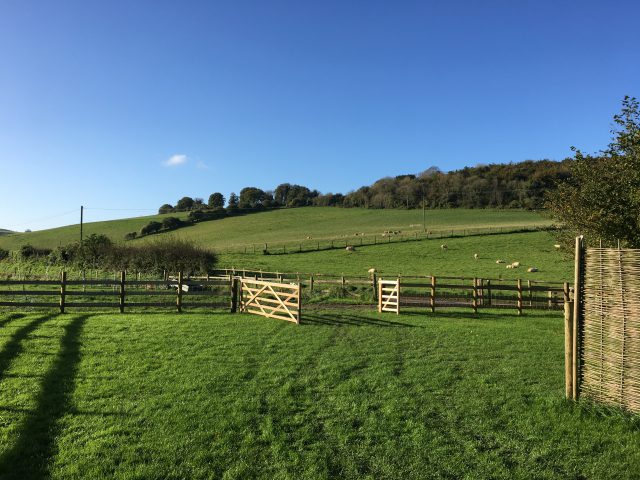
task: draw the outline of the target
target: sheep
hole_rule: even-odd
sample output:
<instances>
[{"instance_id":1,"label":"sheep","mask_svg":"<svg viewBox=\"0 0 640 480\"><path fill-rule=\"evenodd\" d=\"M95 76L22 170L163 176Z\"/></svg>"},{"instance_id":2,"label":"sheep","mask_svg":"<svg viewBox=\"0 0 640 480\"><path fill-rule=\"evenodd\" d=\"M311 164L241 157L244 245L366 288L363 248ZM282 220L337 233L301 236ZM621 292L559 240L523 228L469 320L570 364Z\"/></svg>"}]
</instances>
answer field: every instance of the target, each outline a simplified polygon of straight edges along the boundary
<instances>
[{"instance_id":1,"label":"sheep","mask_svg":"<svg viewBox=\"0 0 640 480\"><path fill-rule=\"evenodd\" d=\"M477 261L479 259L479 255L476 253L474 253L474 259Z\"/></svg>"},{"instance_id":2,"label":"sheep","mask_svg":"<svg viewBox=\"0 0 640 480\"><path fill-rule=\"evenodd\" d=\"M512 268L519 268L521 264L519 263L521 262L512 262Z\"/></svg>"},{"instance_id":3,"label":"sheep","mask_svg":"<svg viewBox=\"0 0 640 480\"><path fill-rule=\"evenodd\" d=\"M441 247L442 250L445 251L449 248L448 247L447 244L442 244Z\"/></svg>"},{"instance_id":4,"label":"sheep","mask_svg":"<svg viewBox=\"0 0 640 480\"><path fill-rule=\"evenodd\" d=\"M313 238L311 236L307 236L306 239L309 240Z\"/></svg>"},{"instance_id":5,"label":"sheep","mask_svg":"<svg viewBox=\"0 0 640 480\"><path fill-rule=\"evenodd\" d=\"M529 267L527 271L531 273L533 272L537 272L539 271L538 268L534 267Z\"/></svg>"},{"instance_id":6,"label":"sheep","mask_svg":"<svg viewBox=\"0 0 640 480\"><path fill-rule=\"evenodd\" d=\"M345 250L348 251L352 252L355 251L355 247L350 245L346 246Z\"/></svg>"},{"instance_id":7,"label":"sheep","mask_svg":"<svg viewBox=\"0 0 640 480\"><path fill-rule=\"evenodd\" d=\"M504 260L500 259L498 259L497 261L496 259L496 264L500 264L507 263Z\"/></svg>"},{"instance_id":8,"label":"sheep","mask_svg":"<svg viewBox=\"0 0 640 480\"><path fill-rule=\"evenodd\" d=\"M512 264L508 264L510 265L506 265L506 269L512 269L514 268Z\"/></svg>"},{"instance_id":9,"label":"sheep","mask_svg":"<svg viewBox=\"0 0 640 480\"><path fill-rule=\"evenodd\" d=\"M554 244L554 247L556 250L561 248L561 245L559 244Z\"/></svg>"}]
</instances>

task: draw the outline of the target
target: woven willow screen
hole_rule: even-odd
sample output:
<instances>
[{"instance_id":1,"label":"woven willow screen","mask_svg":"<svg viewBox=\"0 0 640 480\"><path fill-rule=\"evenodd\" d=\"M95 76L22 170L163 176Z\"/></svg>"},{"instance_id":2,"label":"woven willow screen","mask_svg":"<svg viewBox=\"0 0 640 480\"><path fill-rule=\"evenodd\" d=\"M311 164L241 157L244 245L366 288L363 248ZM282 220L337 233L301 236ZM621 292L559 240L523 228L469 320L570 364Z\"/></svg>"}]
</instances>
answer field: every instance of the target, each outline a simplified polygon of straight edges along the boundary
<instances>
[{"instance_id":1,"label":"woven willow screen","mask_svg":"<svg viewBox=\"0 0 640 480\"><path fill-rule=\"evenodd\" d=\"M587 248L584 255L581 339L581 385L580 394L599 402L616 405L635 412L640 412L640 250L619 249Z\"/></svg>"}]
</instances>

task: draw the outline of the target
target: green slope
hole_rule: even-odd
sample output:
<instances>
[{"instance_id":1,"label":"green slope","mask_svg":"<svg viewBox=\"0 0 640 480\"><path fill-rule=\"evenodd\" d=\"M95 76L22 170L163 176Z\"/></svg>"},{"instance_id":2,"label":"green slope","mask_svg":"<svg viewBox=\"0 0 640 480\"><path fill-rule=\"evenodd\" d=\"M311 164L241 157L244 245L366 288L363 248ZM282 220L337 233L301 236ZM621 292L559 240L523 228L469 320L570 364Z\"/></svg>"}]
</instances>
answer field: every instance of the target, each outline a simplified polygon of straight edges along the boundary
<instances>
[{"instance_id":1,"label":"green slope","mask_svg":"<svg viewBox=\"0 0 640 480\"><path fill-rule=\"evenodd\" d=\"M79 224L26 233L13 233L0 237L0 248L12 250L19 249L21 245L30 244L37 247L52 248L79 240L80 230ZM92 234L106 234L115 241L121 241L126 233L138 231L151 220L162 221L163 217L174 216L186 218L187 214L182 214L158 215L137 217L108 221L84 223L84 236Z\"/></svg>"},{"instance_id":2,"label":"green slope","mask_svg":"<svg viewBox=\"0 0 640 480\"><path fill-rule=\"evenodd\" d=\"M301 241L310 237L317 240L326 239L352 237L356 234L379 235L386 230L394 230L409 234L416 231L422 231L422 210L380 210L309 207L305 208L276 210L205 222L168 233L153 235L134 242L152 241L165 235L170 235L191 240L199 244L218 249L223 249L230 246ZM432 230L469 228L547 225L551 222L539 214L520 210L479 210L454 209L426 211L427 228ZM27 233L16 233L0 238L0 248L15 249L27 243L40 247L52 248L79 240L79 225L72 225L53 229ZM121 241L126 233L138 230L150 220L160 220L172 214L130 218L111 221L87 223L83 226L85 235L95 233L108 235L115 241ZM186 214L172 215L185 218Z\"/></svg>"}]
</instances>

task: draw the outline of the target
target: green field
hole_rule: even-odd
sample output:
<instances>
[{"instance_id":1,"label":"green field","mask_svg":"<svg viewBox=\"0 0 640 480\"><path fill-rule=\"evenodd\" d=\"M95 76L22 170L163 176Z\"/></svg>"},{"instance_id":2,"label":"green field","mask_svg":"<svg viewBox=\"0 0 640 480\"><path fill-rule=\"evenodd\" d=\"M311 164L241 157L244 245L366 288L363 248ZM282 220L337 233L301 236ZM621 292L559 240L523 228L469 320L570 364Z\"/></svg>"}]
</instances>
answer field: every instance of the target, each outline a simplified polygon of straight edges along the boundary
<instances>
[{"instance_id":1,"label":"green field","mask_svg":"<svg viewBox=\"0 0 640 480\"><path fill-rule=\"evenodd\" d=\"M368 235L381 235L384 230L399 230L407 233L422 230L422 210L391 210L349 209L325 207L308 207L303 208L275 210L204 222L165 234L149 236L133 242L152 241L162 235L171 235L192 240L201 245L219 249L240 245L261 244L275 242L304 241L308 236L314 239L351 238L356 233L364 233ZM542 226L551 224L550 220L536 213L519 210L477 210L454 209L427 211L427 228L432 230L489 227L530 226ZM52 248L79 240L79 225L73 225L49 230L13 234L0 237L0 248L14 250L27 243L40 247ZM183 214L160 215L102 222L85 223L84 234L106 234L115 241L122 241L126 233L137 231L151 220L161 220L168 216L187 217Z\"/></svg>"},{"instance_id":2,"label":"green field","mask_svg":"<svg viewBox=\"0 0 640 480\"><path fill-rule=\"evenodd\" d=\"M472 318L459 313L392 316L354 310L347 313L308 313L300 326L257 317L223 314L66 314L0 314L0 479L138 478L143 479L190 478L311 478L393 479L402 478L617 478L636 478L640 467L640 425L637 417L563 400L563 327L561 317L530 313L523 318L488 312Z\"/></svg>"},{"instance_id":3,"label":"green field","mask_svg":"<svg viewBox=\"0 0 640 480\"><path fill-rule=\"evenodd\" d=\"M543 280L554 281L571 281L573 274L573 261L564 251L554 249L554 237L549 232L531 232L456 238L405 242L362 247L351 253L343 249L282 255L242 254L220 254L220 265L227 267L261 269L269 271L356 275L367 275L368 268L376 268L381 275L441 275L491 278ZM495 263L499 259L511 262L519 261L523 265L517 269L505 269L506 265ZM527 267L537 267L539 272L527 273ZM442 242L448 245L447 251L441 249ZM479 259L475 260L474 253L478 253Z\"/></svg>"}]
</instances>

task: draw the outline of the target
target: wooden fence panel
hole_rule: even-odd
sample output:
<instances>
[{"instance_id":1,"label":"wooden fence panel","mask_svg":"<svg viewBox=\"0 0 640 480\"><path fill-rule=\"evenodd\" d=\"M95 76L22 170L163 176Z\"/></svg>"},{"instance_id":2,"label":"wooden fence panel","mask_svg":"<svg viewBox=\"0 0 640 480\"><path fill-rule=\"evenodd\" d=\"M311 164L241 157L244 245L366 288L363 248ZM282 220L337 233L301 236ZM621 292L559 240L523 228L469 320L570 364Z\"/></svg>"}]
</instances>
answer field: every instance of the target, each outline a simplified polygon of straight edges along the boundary
<instances>
[{"instance_id":1,"label":"wooden fence panel","mask_svg":"<svg viewBox=\"0 0 640 480\"><path fill-rule=\"evenodd\" d=\"M240 291L240 311L255 314L269 318L278 319L293 322L299 325L301 316L300 284L288 284L245 278L241 278L240 281L241 286Z\"/></svg>"},{"instance_id":2,"label":"wooden fence panel","mask_svg":"<svg viewBox=\"0 0 640 480\"><path fill-rule=\"evenodd\" d=\"M576 283L582 287L576 289L580 305L578 320L577 350L579 371L575 377L579 389L578 394L606 404L616 405L633 412L640 412L640 250L607 248L587 248L576 270L581 278Z\"/></svg>"}]
</instances>

